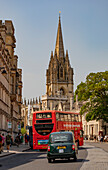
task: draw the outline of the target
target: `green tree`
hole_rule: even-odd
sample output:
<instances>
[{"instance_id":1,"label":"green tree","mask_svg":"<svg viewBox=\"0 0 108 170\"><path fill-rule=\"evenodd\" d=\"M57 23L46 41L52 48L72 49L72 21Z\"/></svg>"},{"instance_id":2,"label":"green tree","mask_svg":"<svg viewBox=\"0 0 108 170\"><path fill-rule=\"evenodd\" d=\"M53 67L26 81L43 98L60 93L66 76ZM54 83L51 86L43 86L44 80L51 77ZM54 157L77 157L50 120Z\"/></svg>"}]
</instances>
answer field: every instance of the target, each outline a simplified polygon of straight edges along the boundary
<instances>
[{"instance_id":1,"label":"green tree","mask_svg":"<svg viewBox=\"0 0 108 170\"><path fill-rule=\"evenodd\" d=\"M103 72L91 73L86 77L86 79L85 83L81 82L77 87L76 91L75 92L75 96L78 95L78 100L81 101L86 101L81 108L80 113L81 115L85 113L87 113L86 115L86 119L87 121L94 120L98 120L102 119L107 122L108 122L108 71Z\"/></svg>"}]
</instances>

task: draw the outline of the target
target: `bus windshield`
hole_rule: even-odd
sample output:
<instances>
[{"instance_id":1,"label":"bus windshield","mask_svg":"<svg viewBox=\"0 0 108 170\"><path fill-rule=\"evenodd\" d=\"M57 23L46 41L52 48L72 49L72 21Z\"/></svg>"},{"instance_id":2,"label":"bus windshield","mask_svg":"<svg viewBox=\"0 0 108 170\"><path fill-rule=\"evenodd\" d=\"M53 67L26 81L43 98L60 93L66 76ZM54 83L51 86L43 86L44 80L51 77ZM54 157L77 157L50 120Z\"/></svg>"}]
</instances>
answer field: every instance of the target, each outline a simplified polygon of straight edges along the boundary
<instances>
[{"instance_id":1,"label":"bus windshield","mask_svg":"<svg viewBox=\"0 0 108 170\"><path fill-rule=\"evenodd\" d=\"M37 113L36 116L37 119L50 118L52 118L52 114L49 112L47 113Z\"/></svg>"}]
</instances>

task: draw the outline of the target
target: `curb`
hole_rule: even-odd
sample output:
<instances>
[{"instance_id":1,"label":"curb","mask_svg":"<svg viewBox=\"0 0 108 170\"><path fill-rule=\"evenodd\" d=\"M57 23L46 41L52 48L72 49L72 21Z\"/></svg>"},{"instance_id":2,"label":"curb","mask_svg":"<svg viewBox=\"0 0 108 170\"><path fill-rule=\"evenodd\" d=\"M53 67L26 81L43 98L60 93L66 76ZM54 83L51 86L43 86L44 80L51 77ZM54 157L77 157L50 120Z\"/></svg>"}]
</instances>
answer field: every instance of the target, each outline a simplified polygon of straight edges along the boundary
<instances>
[{"instance_id":1,"label":"curb","mask_svg":"<svg viewBox=\"0 0 108 170\"><path fill-rule=\"evenodd\" d=\"M31 149L32 148L29 148L27 149L21 151L24 152Z\"/></svg>"},{"instance_id":2,"label":"curb","mask_svg":"<svg viewBox=\"0 0 108 170\"><path fill-rule=\"evenodd\" d=\"M5 155L1 155L0 158L8 156L15 154L17 153L9 153Z\"/></svg>"},{"instance_id":3,"label":"curb","mask_svg":"<svg viewBox=\"0 0 108 170\"><path fill-rule=\"evenodd\" d=\"M12 154L16 154L16 152L12 153L9 153L4 155L0 155L0 158L12 155ZM28 149L23 150L20 152L24 152L31 149L32 148L28 148Z\"/></svg>"}]
</instances>

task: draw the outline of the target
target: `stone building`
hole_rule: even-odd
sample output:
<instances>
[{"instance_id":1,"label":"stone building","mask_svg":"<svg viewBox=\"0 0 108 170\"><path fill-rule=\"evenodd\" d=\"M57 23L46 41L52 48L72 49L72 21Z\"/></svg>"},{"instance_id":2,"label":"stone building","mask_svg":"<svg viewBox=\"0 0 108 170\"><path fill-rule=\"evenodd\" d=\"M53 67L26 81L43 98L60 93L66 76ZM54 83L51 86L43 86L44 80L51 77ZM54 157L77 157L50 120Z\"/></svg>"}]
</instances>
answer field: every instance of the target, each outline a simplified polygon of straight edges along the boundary
<instances>
[{"instance_id":1,"label":"stone building","mask_svg":"<svg viewBox=\"0 0 108 170\"><path fill-rule=\"evenodd\" d=\"M14 34L14 27L12 21L8 20L6 20L4 24L1 19L0 22L0 131L3 133L9 131L13 134L13 138L15 134L18 133L18 124L20 123L21 115L21 111L22 91L22 69L19 69L17 64L18 62L18 56L14 54L14 50L16 41Z\"/></svg>"},{"instance_id":2,"label":"stone building","mask_svg":"<svg viewBox=\"0 0 108 170\"><path fill-rule=\"evenodd\" d=\"M42 110L68 110L72 109L73 89L73 69L70 64L68 52L68 50L67 49L65 54L64 50L64 46L63 41L61 23L61 19L59 15L59 20L57 34L55 49L54 53L54 55L52 50L48 68L46 71L46 94L42 96Z\"/></svg>"},{"instance_id":3,"label":"stone building","mask_svg":"<svg viewBox=\"0 0 108 170\"><path fill-rule=\"evenodd\" d=\"M29 127L27 126L32 126L32 124L33 112L37 111L42 110L42 105L40 97L39 96L39 101L36 96L36 99L34 99L34 98L29 100L28 98L28 102L25 98L24 101L22 104L21 111L21 116L22 122L24 125L24 129L27 129Z\"/></svg>"},{"instance_id":4,"label":"stone building","mask_svg":"<svg viewBox=\"0 0 108 170\"><path fill-rule=\"evenodd\" d=\"M83 116L82 114L82 120L84 135L83 133L85 139L86 138L88 140L94 140L95 135L97 140L98 136L102 136L101 135L103 136L108 135L108 123L107 123L101 119L101 120L98 121L94 120L87 122L86 119L86 112ZM85 102L79 102L78 100L78 96L76 96L76 101L73 105L73 110L71 111L77 112L79 113L81 108L84 103L85 105Z\"/></svg>"},{"instance_id":5,"label":"stone building","mask_svg":"<svg viewBox=\"0 0 108 170\"><path fill-rule=\"evenodd\" d=\"M85 113L82 117L83 128L84 134L84 138L85 136L87 140L88 139L93 140L96 135L97 140L98 138L98 136L103 136L108 135L108 123L107 123L101 119L101 120L98 121L94 120L87 122L85 118L86 114Z\"/></svg>"}]
</instances>

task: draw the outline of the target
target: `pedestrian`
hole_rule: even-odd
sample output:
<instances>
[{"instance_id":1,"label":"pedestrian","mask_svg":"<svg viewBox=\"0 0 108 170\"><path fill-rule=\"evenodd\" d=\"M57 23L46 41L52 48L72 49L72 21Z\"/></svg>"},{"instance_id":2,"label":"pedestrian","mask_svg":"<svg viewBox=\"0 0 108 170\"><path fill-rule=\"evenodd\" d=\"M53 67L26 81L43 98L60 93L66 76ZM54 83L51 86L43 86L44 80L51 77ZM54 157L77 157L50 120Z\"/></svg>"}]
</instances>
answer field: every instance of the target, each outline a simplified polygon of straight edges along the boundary
<instances>
[{"instance_id":1,"label":"pedestrian","mask_svg":"<svg viewBox=\"0 0 108 170\"><path fill-rule=\"evenodd\" d=\"M10 148L13 144L13 137L11 135L11 139Z\"/></svg>"},{"instance_id":2,"label":"pedestrian","mask_svg":"<svg viewBox=\"0 0 108 170\"><path fill-rule=\"evenodd\" d=\"M100 143L100 135L98 135L98 140Z\"/></svg>"},{"instance_id":3,"label":"pedestrian","mask_svg":"<svg viewBox=\"0 0 108 170\"><path fill-rule=\"evenodd\" d=\"M7 148L7 152L9 152L11 141L11 137L9 133L9 131L6 137L6 142Z\"/></svg>"},{"instance_id":4,"label":"pedestrian","mask_svg":"<svg viewBox=\"0 0 108 170\"><path fill-rule=\"evenodd\" d=\"M103 142L103 136L101 134L100 142Z\"/></svg>"},{"instance_id":5,"label":"pedestrian","mask_svg":"<svg viewBox=\"0 0 108 170\"><path fill-rule=\"evenodd\" d=\"M28 143L27 136L27 132L25 135L25 145L29 144Z\"/></svg>"},{"instance_id":6,"label":"pedestrian","mask_svg":"<svg viewBox=\"0 0 108 170\"><path fill-rule=\"evenodd\" d=\"M96 143L96 136L94 136L94 139Z\"/></svg>"},{"instance_id":7,"label":"pedestrian","mask_svg":"<svg viewBox=\"0 0 108 170\"><path fill-rule=\"evenodd\" d=\"M21 143L23 143L23 135L21 135Z\"/></svg>"},{"instance_id":8,"label":"pedestrian","mask_svg":"<svg viewBox=\"0 0 108 170\"><path fill-rule=\"evenodd\" d=\"M2 145L2 151L3 153L3 148L5 144L5 137L3 132L2 137L3 140Z\"/></svg>"},{"instance_id":9,"label":"pedestrian","mask_svg":"<svg viewBox=\"0 0 108 170\"><path fill-rule=\"evenodd\" d=\"M23 134L19 133L19 137L20 145L22 142L22 135Z\"/></svg>"},{"instance_id":10,"label":"pedestrian","mask_svg":"<svg viewBox=\"0 0 108 170\"><path fill-rule=\"evenodd\" d=\"M108 136L106 134L104 137L104 142L107 142Z\"/></svg>"},{"instance_id":11,"label":"pedestrian","mask_svg":"<svg viewBox=\"0 0 108 170\"><path fill-rule=\"evenodd\" d=\"M0 155L2 151L2 145L3 139L0 131Z\"/></svg>"},{"instance_id":12,"label":"pedestrian","mask_svg":"<svg viewBox=\"0 0 108 170\"><path fill-rule=\"evenodd\" d=\"M15 139L15 142L17 146L18 147L19 147L20 139L19 141L19 136L18 133Z\"/></svg>"},{"instance_id":13,"label":"pedestrian","mask_svg":"<svg viewBox=\"0 0 108 170\"><path fill-rule=\"evenodd\" d=\"M29 141L29 135L27 135L27 145Z\"/></svg>"}]
</instances>

